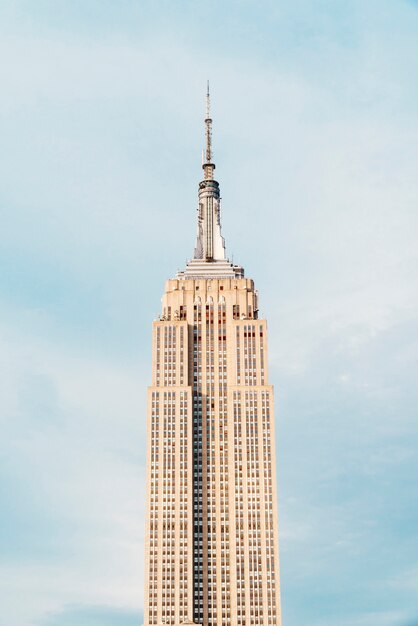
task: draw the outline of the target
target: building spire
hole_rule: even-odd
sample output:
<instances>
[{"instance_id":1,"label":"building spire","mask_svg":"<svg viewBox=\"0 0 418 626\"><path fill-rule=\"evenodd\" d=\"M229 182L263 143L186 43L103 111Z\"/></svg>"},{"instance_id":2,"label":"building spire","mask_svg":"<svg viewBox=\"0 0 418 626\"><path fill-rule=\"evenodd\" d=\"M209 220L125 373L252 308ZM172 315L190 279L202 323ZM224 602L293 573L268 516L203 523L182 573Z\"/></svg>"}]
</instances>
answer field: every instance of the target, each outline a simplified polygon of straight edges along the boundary
<instances>
[{"instance_id":1,"label":"building spire","mask_svg":"<svg viewBox=\"0 0 418 626\"><path fill-rule=\"evenodd\" d=\"M208 80L206 94L205 137L205 148L202 152L204 177L199 183L197 219L197 235L193 258L188 262L185 272L179 272L179 276L190 277L229 277L242 278L244 274L243 267L230 263L226 256L225 243L221 230L221 208L219 184L214 178L215 165L212 161L212 120L210 110L210 93Z\"/></svg>"},{"instance_id":2,"label":"building spire","mask_svg":"<svg viewBox=\"0 0 418 626\"><path fill-rule=\"evenodd\" d=\"M204 157L204 162L202 166L204 170L205 174L205 180L213 180L213 173L215 166L212 162L212 120L210 114L210 97L209 80L207 81L206 104L206 115L205 119L206 135L206 147Z\"/></svg>"},{"instance_id":3,"label":"building spire","mask_svg":"<svg viewBox=\"0 0 418 626\"><path fill-rule=\"evenodd\" d=\"M214 180L213 174L215 166L212 162L212 145L211 141L212 125L212 120L210 116L210 103L209 80L207 84L206 103L206 115L205 119L206 133L206 148L204 152L204 161L202 166L204 171L204 180L199 183L198 234L194 257L209 262L221 260L225 260L225 245L224 240L221 234L220 213L220 195L218 182Z\"/></svg>"}]
</instances>

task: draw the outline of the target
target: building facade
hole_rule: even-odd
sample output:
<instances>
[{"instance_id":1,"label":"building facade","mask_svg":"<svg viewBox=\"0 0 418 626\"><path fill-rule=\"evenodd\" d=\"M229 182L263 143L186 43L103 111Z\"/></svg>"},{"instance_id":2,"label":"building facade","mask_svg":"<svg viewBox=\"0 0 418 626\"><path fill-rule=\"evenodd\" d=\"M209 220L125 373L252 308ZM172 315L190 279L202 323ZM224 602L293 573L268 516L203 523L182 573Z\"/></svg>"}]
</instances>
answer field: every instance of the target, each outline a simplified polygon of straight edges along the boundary
<instances>
[{"instance_id":1,"label":"building facade","mask_svg":"<svg viewBox=\"0 0 418 626\"><path fill-rule=\"evenodd\" d=\"M200 182L197 218L197 240L193 258L182 272L167 282L162 300L162 314L153 326L152 377L148 402L148 441L147 515L145 545L145 591L144 626L199 624L203 626L281 626L280 600L273 390L268 381L267 322L259 318L258 295L252 280L244 277L243 268L229 262L226 257L224 240L221 234L219 184L214 179L215 166L212 162L211 124L208 93L206 121L206 148L203 165L204 179Z\"/></svg>"}]
</instances>

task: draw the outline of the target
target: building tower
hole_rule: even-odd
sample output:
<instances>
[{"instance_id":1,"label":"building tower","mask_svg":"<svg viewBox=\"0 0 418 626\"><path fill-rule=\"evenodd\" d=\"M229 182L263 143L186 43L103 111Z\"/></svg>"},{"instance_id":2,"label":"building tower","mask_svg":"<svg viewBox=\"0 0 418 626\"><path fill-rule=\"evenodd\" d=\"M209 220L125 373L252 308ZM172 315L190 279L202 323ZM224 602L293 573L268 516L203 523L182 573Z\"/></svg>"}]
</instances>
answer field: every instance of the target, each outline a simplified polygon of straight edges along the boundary
<instances>
[{"instance_id":1,"label":"building tower","mask_svg":"<svg viewBox=\"0 0 418 626\"><path fill-rule=\"evenodd\" d=\"M153 326L153 346L152 385L149 389L147 512L145 544L145 626L196 624L204 626L281 626L280 606L273 391L268 381L267 322L259 318L258 296L253 280L244 277L244 270L226 259L224 239L221 234L219 184L214 178L215 165L212 161L210 104L208 89L206 115L206 147L203 164L204 178L199 184L196 246L194 256L174 279L168 280L162 300L162 314Z\"/></svg>"}]
</instances>

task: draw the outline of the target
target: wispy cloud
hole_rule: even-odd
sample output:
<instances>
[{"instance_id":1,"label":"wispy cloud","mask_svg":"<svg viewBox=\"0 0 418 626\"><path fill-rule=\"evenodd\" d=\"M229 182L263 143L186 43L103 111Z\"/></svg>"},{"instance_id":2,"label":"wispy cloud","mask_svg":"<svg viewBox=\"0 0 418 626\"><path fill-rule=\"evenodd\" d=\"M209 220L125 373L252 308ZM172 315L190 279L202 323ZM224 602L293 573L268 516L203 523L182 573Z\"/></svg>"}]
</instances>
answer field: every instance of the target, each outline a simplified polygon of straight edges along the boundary
<instances>
[{"instance_id":1,"label":"wispy cloud","mask_svg":"<svg viewBox=\"0 0 418 626\"><path fill-rule=\"evenodd\" d=\"M48 617L40 623L40 626L73 626L75 623L80 626L114 626L116 623L121 626L135 626L139 623L140 615L135 611L109 606L71 606L65 608L62 612Z\"/></svg>"},{"instance_id":2,"label":"wispy cloud","mask_svg":"<svg viewBox=\"0 0 418 626\"><path fill-rule=\"evenodd\" d=\"M130 607L139 606L133 602L142 583L142 542L144 451L138 444L144 433L144 396L138 368L124 367L80 352L76 355L65 345L51 345L40 340L17 334L17 328L3 328L1 369L8 372L0 408L2 419L2 531L1 535L3 612L21 624L31 624L47 611L58 611L63 604L78 601L101 604L104 599ZM23 593L26 603L18 602Z\"/></svg>"}]
</instances>

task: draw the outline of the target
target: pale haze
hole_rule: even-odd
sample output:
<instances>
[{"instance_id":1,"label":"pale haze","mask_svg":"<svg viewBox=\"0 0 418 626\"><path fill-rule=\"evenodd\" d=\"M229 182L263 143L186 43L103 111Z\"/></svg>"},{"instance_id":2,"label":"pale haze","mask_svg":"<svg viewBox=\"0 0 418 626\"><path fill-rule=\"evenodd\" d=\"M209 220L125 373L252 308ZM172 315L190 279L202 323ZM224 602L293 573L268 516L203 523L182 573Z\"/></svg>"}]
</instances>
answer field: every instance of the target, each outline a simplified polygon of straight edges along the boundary
<instances>
[{"instance_id":1,"label":"pale haze","mask_svg":"<svg viewBox=\"0 0 418 626\"><path fill-rule=\"evenodd\" d=\"M151 379L151 331L165 283L193 255L198 183L201 177L206 79L211 81L215 175L221 186L223 231L228 256L241 265L260 291L261 314L269 324L270 380L275 385L283 626L418 626L418 2L402 0L173 1L129 0L4 0L0 4L0 420L0 626L139 626L142 622L146 388Z\"/></svg>"}]
</instances>

